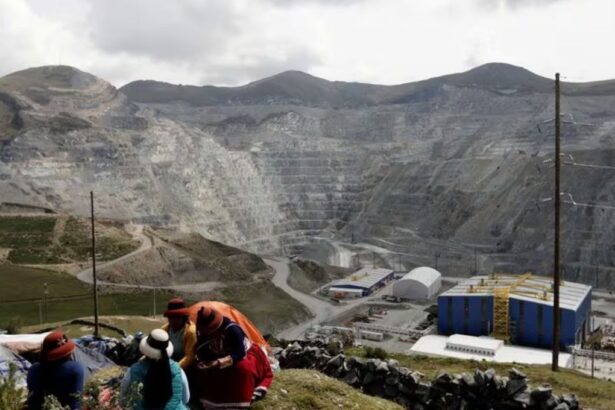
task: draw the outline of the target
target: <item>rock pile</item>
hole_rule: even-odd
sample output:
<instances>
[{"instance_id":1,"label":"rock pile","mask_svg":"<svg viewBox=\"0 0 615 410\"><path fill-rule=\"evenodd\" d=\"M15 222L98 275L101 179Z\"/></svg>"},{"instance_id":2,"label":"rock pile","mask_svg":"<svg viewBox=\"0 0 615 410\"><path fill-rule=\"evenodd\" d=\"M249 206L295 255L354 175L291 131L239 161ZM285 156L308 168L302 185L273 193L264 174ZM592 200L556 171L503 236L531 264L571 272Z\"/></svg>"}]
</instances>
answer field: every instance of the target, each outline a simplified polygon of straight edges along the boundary
<instances>
[{"instance_id":1,"label":"rock pile","mask_svg":"<svg viewBox=\"0 0 615 410\"><path fill-rule=\"evenodd\" d=\"M342 352L341 343L307 343L294 342L283 349L279 349L276 354L282 368L302 368L317 369L328 375L342 380L348 384L368 394L389 399L414 410L433 409L515 409L566 410L579 409L579 402L574 394L559 396L553 394L551 387L547 385L531 388L527 383L526 375L513 367L507 377L498 376L492 368L486 371L477 370L473 373L463 373L455 376L442 371L431 382L424 380L424 375L401 366L396 360L367 359L355 357L346 357Z\"/></svg>"}]
</instances>

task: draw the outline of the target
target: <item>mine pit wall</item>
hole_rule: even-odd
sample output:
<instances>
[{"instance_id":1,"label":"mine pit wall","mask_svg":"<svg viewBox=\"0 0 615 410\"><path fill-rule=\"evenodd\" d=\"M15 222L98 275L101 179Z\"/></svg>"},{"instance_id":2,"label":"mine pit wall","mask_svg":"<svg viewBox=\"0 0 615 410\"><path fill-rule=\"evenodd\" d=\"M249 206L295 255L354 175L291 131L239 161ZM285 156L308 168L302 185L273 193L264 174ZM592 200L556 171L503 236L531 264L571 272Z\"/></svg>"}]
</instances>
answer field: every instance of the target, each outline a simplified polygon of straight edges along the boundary
<instances>
[{"instance_id":1,"label":"mine pit wall","mask_svg":"<svg viewBox=\"0 0 615 410\"><path fill-rule=\"evenodd\" d=\"M550 95L493 96L489 91L452 87L435 96L433 101L351 109L330 109L275 105L188 108L185 104L130 104L124 96L102 86L94 101L83 96L60 101L59 107L87 115L98 128L75 129L64 132L41 129L27 131L2 148L0 166L0 190L9 202L37 203L83 216L89 214L88 190L96 190L98 215L169 225L198 232L210 238L255 252L308 253L321 236L343 244L364 243L382 250L376 251L378 263L394 268L400 263L406 270L421 265L434 266L437 254L439 270L446 276L465 276L496 271L550 273L552 249L552 203L539 201L552 195L552 169L542 163L552 150L551 131L547 125L540 132L535 125L551 115ZM604 288L615 286L612 217L613 211L564 205L562 213L563 278ZM615 113L589 113L585 100L568 98L568 109L591 119L592 127L563 127L563 148L578 161L609 164L615 153L602 147L615 141L615 122L609 120ZM615 179L610 171L563 166L563 191L572 191L576 201L608 203L615 201ZM324 248L313 253L323 255L322 261L344 264L371 263L373 248L353 249L351 253ZM57 114L52 103L36 115ZM477 254L477 273L474 269L474 249ZM612 106L610 96L602 106Z\"/></svg>"}]
</instances>

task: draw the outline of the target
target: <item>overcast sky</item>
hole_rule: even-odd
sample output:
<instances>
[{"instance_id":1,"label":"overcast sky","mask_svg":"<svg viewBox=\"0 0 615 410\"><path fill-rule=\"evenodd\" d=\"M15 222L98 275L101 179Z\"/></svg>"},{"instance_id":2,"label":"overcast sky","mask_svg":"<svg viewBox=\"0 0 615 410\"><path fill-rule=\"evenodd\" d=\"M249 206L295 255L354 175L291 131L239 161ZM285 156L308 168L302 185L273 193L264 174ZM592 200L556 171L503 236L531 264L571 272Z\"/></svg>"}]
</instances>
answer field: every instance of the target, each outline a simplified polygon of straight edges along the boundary
<instances>
[{"instance_id":1,"label":"overcast sky","mask_svg":"<svg viewBox=\"0 0 615 410\"><path fill-rule=\"evenodd\" d=\"M300 70L328 79L386 84L402 83L465 70L487 62L505 62L525 67L541 75L551 77L558 70L568 81L585 81L615 78L615 0L0 0L0 76L32 66L63 64L71 65L99 76L118 86L137 79L151 79L184 84L238 85L289 69Z\"/></svg>"}]
</instances>

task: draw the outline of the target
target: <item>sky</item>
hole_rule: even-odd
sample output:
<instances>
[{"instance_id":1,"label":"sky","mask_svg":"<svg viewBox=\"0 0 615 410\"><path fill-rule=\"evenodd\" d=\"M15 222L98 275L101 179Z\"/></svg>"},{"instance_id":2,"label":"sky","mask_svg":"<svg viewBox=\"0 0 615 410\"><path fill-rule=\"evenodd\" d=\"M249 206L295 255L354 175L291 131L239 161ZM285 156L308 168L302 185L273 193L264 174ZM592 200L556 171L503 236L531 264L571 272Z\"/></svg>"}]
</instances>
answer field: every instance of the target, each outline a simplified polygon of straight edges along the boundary
<instances>
[{"instance_id":1,"label":"sky","mask_svg":"<svg viewBox=\"0 0 615 410\"><path fill-rule=\"evenodd\" d=\"M615 55L612 42L615 37L615 1L607 0L0 0L0 76L29 67L47 65L70 65L99 76L119 87L133 80L150 79L179 84L240 85L288 70L300 70L326 79L384 84L398 84L466 70L488 62L504 62L524 67L550 79L558 71L566 81L591 81L615 78Z\"/></svg>"}]
</instances>

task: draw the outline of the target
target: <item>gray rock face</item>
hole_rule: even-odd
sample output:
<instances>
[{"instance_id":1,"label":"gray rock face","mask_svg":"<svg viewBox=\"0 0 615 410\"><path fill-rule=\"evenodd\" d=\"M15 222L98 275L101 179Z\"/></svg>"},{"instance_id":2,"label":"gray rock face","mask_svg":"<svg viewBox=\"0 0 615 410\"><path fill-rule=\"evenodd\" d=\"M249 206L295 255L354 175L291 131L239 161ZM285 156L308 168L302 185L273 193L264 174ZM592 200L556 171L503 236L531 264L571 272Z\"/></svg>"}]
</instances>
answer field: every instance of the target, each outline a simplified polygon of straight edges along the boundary
<instances>
[{"instance_id":1,"label":"gray rock face","mask_svg":"<svg viewBox=\"0 0 615 410\"><path fill-rule=\"evenodd\" d=\"M0 79L0 141L0 192L4 201L38 204L87 215L89 189L96 190L98 214L104 216L189 228L213 239L254 251L303 252L331 263L350 265L377 252L379 264L407 268L432 263L437 252L439 269L446 274L473 274L476 247L479 272L501 271L551 273L552 203L540 201L553 195L553 170L542 161L552 157L553 135L553 103L552 83L521 68L498 64L483 66L465 73L391 87L326 81L299 73L286 73L238 88L186 87L150 82L131 83L119 91L104 81L69 67L46 67L19 72ZM562 111L568 114L562 127L563 151L572 155L574 162L615 166L615 82L597 84L563 84ZM562 211L564 278L605 287L615 285L611 272L615 264L613 210L563 204ZM615 169L563 165L562 191L571 193L577 203L615 204Z\"/></svg>"}]
</instances>

